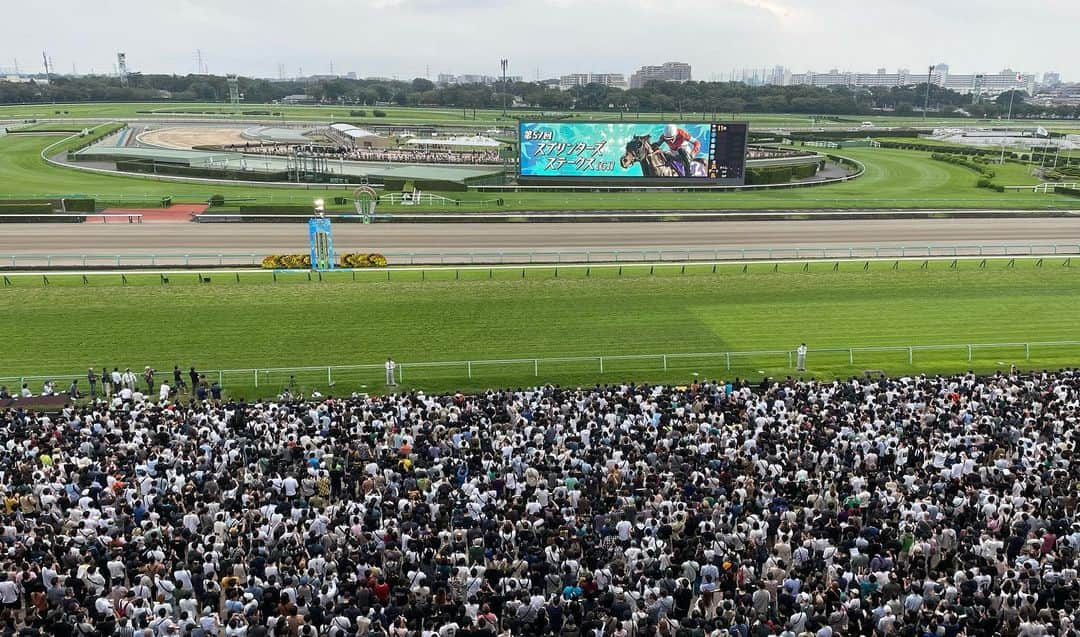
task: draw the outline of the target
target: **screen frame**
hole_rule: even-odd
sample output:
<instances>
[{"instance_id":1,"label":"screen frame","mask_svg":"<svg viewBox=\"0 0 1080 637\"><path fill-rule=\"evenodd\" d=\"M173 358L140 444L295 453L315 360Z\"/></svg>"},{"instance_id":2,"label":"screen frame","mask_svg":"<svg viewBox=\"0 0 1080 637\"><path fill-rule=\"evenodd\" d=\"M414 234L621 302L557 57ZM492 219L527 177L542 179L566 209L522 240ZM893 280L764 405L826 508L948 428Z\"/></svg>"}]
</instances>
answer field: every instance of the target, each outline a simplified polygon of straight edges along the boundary
<instances>
[{"instance_id":1,"label":"screen frame","mask_svg":"<svg viewBox=\"0 0 1080 637\"><path fill-rule=\"evenodd\" d=\"M518 119L517 182L523 185L535 185L616 186L620 184L630 187L635 186L666 186L674 188L708 185L744 186L748 167L746 157L750 129L748 121L633 120L617 120L547 121ZM720 178L700 177L657 178L651 177L610 176L525 175L521 173L521 164L525 126L576 124L597 125L630 124L653 127L673 124L742 126L745 131L742 151L743 163L741 176Z\"/></svg>"}]
</instances>

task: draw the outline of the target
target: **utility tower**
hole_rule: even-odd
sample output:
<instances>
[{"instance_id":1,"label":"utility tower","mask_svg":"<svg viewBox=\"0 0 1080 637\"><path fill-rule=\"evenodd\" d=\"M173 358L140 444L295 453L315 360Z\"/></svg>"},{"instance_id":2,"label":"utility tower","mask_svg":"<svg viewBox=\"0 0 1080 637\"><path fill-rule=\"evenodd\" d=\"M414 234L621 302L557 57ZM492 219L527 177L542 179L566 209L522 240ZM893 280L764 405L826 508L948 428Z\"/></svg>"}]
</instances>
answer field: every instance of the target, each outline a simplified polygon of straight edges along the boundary
<instances>
[{"instance_id":1,"label":"utility tower","mask_svg":"<svg viewBox=\"0 0 1080 637\"><path fill-rule=\"evenodd\" d=\"M117 68L120 81L122 87L128 87L128 70L126 62L126 54L123 52L117 52Z\"/></svg>"},{"instance_id":2,"label":"utility tower","mask_svg":"<svg viewBox=\"0 0 1080 637\"><path fill-rule=\"evenodd\" d=\"M238 76L234 74L227 76L227 81L229 92L230 102L234 109L239 106L240 98L238 83Z\"/></svg>"}]
</instances>

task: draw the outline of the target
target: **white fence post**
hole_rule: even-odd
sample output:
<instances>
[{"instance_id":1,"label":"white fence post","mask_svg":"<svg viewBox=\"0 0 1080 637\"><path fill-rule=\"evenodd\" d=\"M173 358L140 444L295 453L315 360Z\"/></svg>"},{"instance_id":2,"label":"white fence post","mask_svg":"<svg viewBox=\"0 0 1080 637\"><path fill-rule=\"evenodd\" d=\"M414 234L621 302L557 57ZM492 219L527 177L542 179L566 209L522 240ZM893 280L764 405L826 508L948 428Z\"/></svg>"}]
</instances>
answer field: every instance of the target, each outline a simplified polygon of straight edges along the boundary
<instances>
[{"instance_id":1,"label":"white fence post","mask_svg":"<svg viewBox=\"0 0 1080 637\"><path fill-rule=\"evenodd\" d=\"M972 344L950 344L940 345L859 347L861 353L881 353L907 350L909 364L914 365L914 351L917 347L927 351L954 350L958 348L966 348L968 361L973 361L975 347L987 347L1006 348L1023 346L1025 359L1030 360L1032 346L1080 346L1080 340L1074 341L992 343ZM539 360L555 362L583 362L596 358L600 374L605 373L603 356L579 356L581 357L542 359L538 357L507 360L453 361L417 363L422 366L454 366L465 363L468 378L473 379L472 370L473 363L513 363L520 364L532 360L534 367L534 376L539 376ZM668 354L636 354L615 356L627 360L639 360L661 358L664 371L671 370L668 359L672 356L694 356L710 358L723 355L726 370L732 370L732 352ZM254 388L260 388L260 372L266 371L267 379L262 381L263 386L269 380L271 372L289 373L299 371L315 371L323 368L315 367L260 369L236 369L231 371L241 375L248 371L253 373ZM774 356L780 353L786 353L791 366L794 355L792 351L748 351L734 353L745 357ZM20 386L29 380L60 377L70 378L75 376L59 374L51 374L44 376L0 377L0 381L13 382L17 379ZM404 364L398 363L397 376L399 383L404 381ZM326 366L328 384L334 382L333 375L334 365ZM854 364L854 346L847 349L850 366ZM224 385L224 370L217 370L219 384ZM843 348L836 348L835 352L844 352ZM363 368L375 367L371 365L359 365ZM207 374L215 373L209 370Z\"/></svg>"},{"instance_id":2,"label":"white fence post","mask_svg":"<svg viewBox=\"0 0 1080 637\"><path fill-rule=\"evenodd\" d=\"M332 385L331 367L329 365L327 368L327 380L328 386Z\"/></svg>"}]
</instances>

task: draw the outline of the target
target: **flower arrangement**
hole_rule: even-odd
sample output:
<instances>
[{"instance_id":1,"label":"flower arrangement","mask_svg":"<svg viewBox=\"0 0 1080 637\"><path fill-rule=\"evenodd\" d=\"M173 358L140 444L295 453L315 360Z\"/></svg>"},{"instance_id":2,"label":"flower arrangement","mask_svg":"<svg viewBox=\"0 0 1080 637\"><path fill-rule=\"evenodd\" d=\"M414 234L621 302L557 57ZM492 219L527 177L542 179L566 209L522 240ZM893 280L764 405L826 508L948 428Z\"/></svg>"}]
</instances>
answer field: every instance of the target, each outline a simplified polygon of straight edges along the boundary
<instances>
[{"instance_id":1,"label":"flower arrangement","mask_svg":"<svg viewBox=\"0 0 1080 637\"><path fill-rule=\"evenodd\" d=\"M260 266L264 269L303 269L311 267L310 255L306 254L290 254L288 255L269 255L263 258Z\"/></svg>"},{"instance_id":2,"label":"flower arrangement","mask_svg":"<svg viewBox=\"0 0 1080 637\"><path fill-rule=\"evenodd\" d=\"M340 262L343 267L358 268L386 267L387 263L387 259L384 255L376 253L348 253L340 255Z\"/></svg>"}]
</instances>

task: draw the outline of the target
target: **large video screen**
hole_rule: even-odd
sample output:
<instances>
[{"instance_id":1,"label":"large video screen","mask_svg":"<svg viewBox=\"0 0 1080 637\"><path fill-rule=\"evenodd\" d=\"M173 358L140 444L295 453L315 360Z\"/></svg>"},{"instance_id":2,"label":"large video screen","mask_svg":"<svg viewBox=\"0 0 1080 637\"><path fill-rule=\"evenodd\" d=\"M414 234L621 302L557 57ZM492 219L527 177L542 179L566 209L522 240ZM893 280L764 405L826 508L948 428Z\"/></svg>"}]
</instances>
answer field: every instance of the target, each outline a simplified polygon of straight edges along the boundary
<instances>
[{"instance_id":1,"label":"large video screen","mask_svg":"<svg viewBox=\"0 0 1080 637\"><path fill-rule=\"evenodd\" d=\"M747 125L743 123L585 122L561 123L521 122L519 130L520 154L519 173L522 178L572 182L583 182L618 179L635 179L661 182L669 179L741 184L744 180L747 133Z\"/></svg>"}]
</instances>

